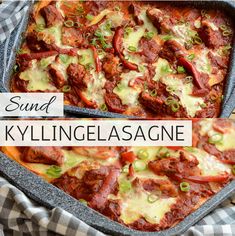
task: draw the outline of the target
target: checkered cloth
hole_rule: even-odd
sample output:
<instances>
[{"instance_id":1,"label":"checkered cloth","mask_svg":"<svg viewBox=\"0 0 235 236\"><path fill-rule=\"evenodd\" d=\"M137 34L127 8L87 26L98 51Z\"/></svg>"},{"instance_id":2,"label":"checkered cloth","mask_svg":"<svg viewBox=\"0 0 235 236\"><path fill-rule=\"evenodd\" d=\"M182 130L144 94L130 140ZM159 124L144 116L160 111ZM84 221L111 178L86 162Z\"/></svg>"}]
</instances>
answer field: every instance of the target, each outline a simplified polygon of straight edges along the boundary
<instances>
[{"instance_id":1,"label":"checkered cloth","mask_svg":"<svg viewBox=\"0 0 235 236\"><path fill-rule=\"evenodd\" d=\"M12 235L16 236L21 235L35 235L39 236L62 235L72 236L74 235L83 236L91 235L104 236L104 234L94 229L64 210L60 208L57 208L50 210L40 206L35 202L26 197L22 192L10 184L4 179L0 177L0 236L5 235ZM16 26L18 29L22 27L22 21L21 21L28 9L27 1L13 1L6 1L0 5L0 42L5 42L0 47L0 51L2 54L0 58L0 65L3 65L0 69L0 75L4 74L4 68L8 68L12 56L10 53L15 46L18 40L10 40L10 37L17 38L17 32L12 32ZM215 210L182 235L184 236L235 236L235 196L234 196L223 203Z\"/></svg>"}]
</instances>

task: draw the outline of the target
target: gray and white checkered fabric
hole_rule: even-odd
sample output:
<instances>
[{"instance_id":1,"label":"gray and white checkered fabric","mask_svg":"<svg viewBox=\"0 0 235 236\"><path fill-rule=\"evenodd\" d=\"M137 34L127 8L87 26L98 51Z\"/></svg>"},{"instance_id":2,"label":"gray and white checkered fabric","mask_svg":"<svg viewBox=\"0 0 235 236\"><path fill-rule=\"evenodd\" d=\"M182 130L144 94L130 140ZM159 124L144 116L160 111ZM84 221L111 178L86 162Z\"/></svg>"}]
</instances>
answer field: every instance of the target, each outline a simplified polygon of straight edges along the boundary
<instances>
[{"instance_id":1,"label":"gray and white checkered fabric","mask_svg":"<svg viewBox=\"0 0 235 236\"><path fill-rule=\"evenodd\" d=\"M67 235L70 236L104 236L104 234L97 231L80 220L74 217L69 213L65 211L60 208L56 208L49 210L45 208L40 206L36 203L28 198L19 190L15 187L10 184L4 179L0 177L0 235L12 235L16 236L20 235L47 236Z\"/></svg>"},{"instance_id":2,"label":"gray and white checkered fabric","mask_svg":"<svg viewBox=\"0 0 235 236\"><path fill-rule=\"evenodd\" d=\"M4 179L0 177L0 236L5 235L12 235L16 236L21 235L35 235L39 236L62 235L71 236L75 235L82 236L91 235L104 236L104 234L94 229L60 208L49 210L39 205L25 196L22 192L10 184ZM11 60L11 56L9 53L15 46L17 42L14 40L10 44L10 36L15 37L14 32L12 33L15 27L22 27L21 20L25 15L26 11L28 10L27 1L8 1L3 2L0 6L0 43L5 42L0 47L1 56L0 57L0 75L4 75L4 69L8 68ZM215 210L182 235L183 236L235 236L235 195L234 198L229 199L226 201Z\"/></svg>"},{"instance_id":3,"label":"gray and white checkered fabric","mask_svg":"<svg viewBox=\"0 0 235 236\"><path fill-rule=\"evenodd\" d=\"M9 1L4 1L3 2L0 7L0 43L4 41L11 33L14 29L19 23L22 17L27 11L28 10L28 6L26 3L26 1L17 1L13 0Z\"/></svg>"}]
</instances>

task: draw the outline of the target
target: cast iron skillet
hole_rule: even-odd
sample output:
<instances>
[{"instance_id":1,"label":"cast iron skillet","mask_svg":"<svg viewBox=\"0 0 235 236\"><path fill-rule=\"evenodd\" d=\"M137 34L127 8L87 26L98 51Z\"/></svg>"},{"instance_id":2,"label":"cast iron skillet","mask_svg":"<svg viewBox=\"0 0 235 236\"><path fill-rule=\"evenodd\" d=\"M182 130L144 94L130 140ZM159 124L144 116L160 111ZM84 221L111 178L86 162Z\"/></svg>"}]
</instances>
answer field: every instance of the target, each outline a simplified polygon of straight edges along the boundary
<instances>
[{"instance_id":1,"label":"cast iron skillet","mask_svg":"<svg viewBox=\"0 0 235 236\"><path fill-rule=\"evenodd\" d=\"M22 40L22 34L27 28L29 14L31 10L30 8L28 12L24 17L23 21L21 23L14 32L7 44L0 46L0 65L4 65L3 63L4 47L7 48L7 54L9 58L9 67L5 68L2 72L2 79L0 82L0 92L10 92L10 79L13 67L15 63L16 50L20 47ZM232 52L230 64L229 71L226 84L225 83L224 98L222 104L220 117L229 117L235 107L235 48L233 47ZM216 8L220 10L225 10L235 22L235 2L230 0L226 0L224 1L178 1L170 2L172 1L167 1L168 4L183 5L189 5L193 7L206 8ZM97 117L124 118L128 118L129 116L124 115L116 113L99 111L100 110L91 109L65 105L64 109L67 114L71 114L78 117ZM235 36L233 44L235 46Z\"/></svg>"},{"instance_id":2,"label":"cast iron skillet","mask_svg":"<svg viewBox=\"0 0 235 236\"><path fill-rule=\"evenodd\" d=\"M134 236L171 236L181 234L215 208L219 204L234 193L235 193L235 180L225 186L222 190L207 201L199 208L174 227L160 232L144 232L130 229L120 224L109 219L92 209L87 207L61 190L50 184L9 158L0 152L0 174L21 190L32 199L36 201L40 204L49 208L60 207L67 211L91 226L105 233L119 236L123 235Z\"/></svg>"}]
</instances>

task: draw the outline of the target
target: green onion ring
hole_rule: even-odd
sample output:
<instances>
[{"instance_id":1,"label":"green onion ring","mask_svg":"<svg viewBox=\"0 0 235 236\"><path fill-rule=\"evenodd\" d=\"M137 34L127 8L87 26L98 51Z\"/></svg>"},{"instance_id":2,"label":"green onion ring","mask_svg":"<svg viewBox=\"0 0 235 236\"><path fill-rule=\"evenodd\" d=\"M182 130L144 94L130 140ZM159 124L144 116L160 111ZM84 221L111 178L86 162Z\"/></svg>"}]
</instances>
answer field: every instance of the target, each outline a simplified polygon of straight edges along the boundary
<instances>
[{"instance_id":1,"label":"green onion ring","mask_svg":"<svg viewBox=\"0 0 235 236\"><path fill-rule=\"evenodd\" d=\"M171 103L175 101L175 98L171 96L167 98L165 102L166 105L170 105Z\"/></svg>"},{"instance_id":2,"label":"green onion ring","mask_svg":"<svg viewBox=\"0 0 235 236\"><path fill-rule=\"evenodd\" d=\"M138 158L142 160L144 160L148 159L149 155L148 151L144 149L140 149L137 154Z\"/></svg>"},{"instance_id":3,"label":"green onion ring","mask_svg":"<svg viewBox=\"0 0 235 236\"><path fill-rule=\"evenodd\" d=\"M193 43L196 44L201 44L202 43L202 39L197 35L193 37Z\"/></svg>"},{"instance_id":4,"label":"green onion ring","mask_svg":"<svg viewBox=\"0 0 235 236\"><path fill-rule=\"evenodd\" d=\"M185 77L185 82L187 83L191 83L193 81L193 77L192 76L189 76Z\"/></svg>"},{"instance_id":5,"label":"green onion ring","mask_svg":"<svg viewBox=\"0 0 235 236\"><path fill-rule=\"evenodd\" d=\"M79 200L82 204L87 205L87 201L83 199L79 199Z\"/></svg>"},{"instance_id":6,"label":"green onion ring","mask_svg":"<svg viewBox=\"0 0 235 236\"><path fill-rule=\"evenodd\" d=\"M74 21L70 20L68 20L64 22L64 25L69 28L73 27L74 25Z\"/></svg>"},{"instance_id":7,"label":"green onion ring","mask_svg":"<svg viewBox=\"0 0 235 236\"><path fill-rule=\"evenodd\" d=\"M150 96L155 97L157 95L157 91L154 89L150 92Z\"/></svg>"},{"instance_id":8,"label":"green onion ring","mask_svg":"<svg viewBox=\"0 0 235 236\"><path fill-rule=\"evenodd\" d=\"M223 33L223 36L228 36L232 35L232 31L229 29L224 31L223 31L222 35Z\"/></svg>"},{"instance_id":9,"label":"green onion ring","mask_svg":"<svg viewBox=\"0 0 235 236\"><path fill-rule=\"evenodd\" d=\"M132 52L136 52L137 50L137 48L133 46L129 46L128 49L128 50Z\"/></svg>"},{"instance_id":10,"label":"green onion ring","mask_svg":"<svg viewBox=\"0 0 235 236\"><path fill-rule=\"evenodd\" d=\"M147 167L146 163L144 161L140 160L136 160L133 164L134 170L138 172L138 171L142 171L146 169Z\"/></svg>"},{"instance_id":11,"label":"green onion ring","mask_svg":"<svg viewBox=\"0 0 235 236\"><path fill-rule=\"evenodd\" d=\"M106 105L107 104L102 104L100 108L102 111L107 111L108 109Z\"/></svg>"},{"instance_id":12,"label":"green onion ring","mask_svg":"<svg viewBox=\"0 0 235 236\"><path fill-rule=\"evenodd\" d=\"M67 85L63 86L62 90L63 92L67 92L71 91L71 86L70 85Z\"/></svg>"},{"instance_id":13,"label":"green onion ring","mask_svg":"<svg viewBox=\"0 0 235 236\"><path fill-rule=\"evenodd\" d=\"M211 144L216 144L221 143L223 139L223 135L218 133L217 133L213 135L208 139L208 142Z\"/></svg>"},{"instance_id":14,"label":"green onion ring","mask_svg":"<svg viewBox=\"0 0 235 236\"><path fill-rule=\"evenodd\" d=\"M171 109L173 112L177 112L179 110L180 106L178 102L178 101L173 102L175 103L171 103Z\"/></svg>"},{"instance_id":15,"label":"green onion ring","mask_svg":"<svg viewBox=\"0 0 235 236\"><path fill-rule=\"evenodd\" d=\"M125 193L131 190L132 186L131 182L127 180L124 180L120 182L119 185L119 190L121 193Z\"/></svg>"},{"instance_id":16,"label":"green onion ring","mask_svg":"<svg viewBox=\"0 0 235 236\"><path fill-rule=\"evenodd\" d=\"M190 184L187 182L182 182L181 181L180 186L181 191L186 192L188 192L190 189Z\"/></svg>"},{"instance_id":17,"label":"green onion ring","mask_svg":"<svg viewBox=\"0 0 235 236\"><path fill-rule=\"evenodd\" d=\"M157 201L159 198L160 197L156 195L151 193L151 194L148 195L147 200L149 203L153 203Z\"/></svg>"},{"instance_id":18,"label":"green onion ring","mask_svg":"<svg viewBox=\"0 0 235 236\"><path fill-rule=\"evenodd\" d=\"M171 156L170 155L169 150L165 147L160 147L157 153L157 155L159 158L163 158Z\"/></svg>"}]
</instances>

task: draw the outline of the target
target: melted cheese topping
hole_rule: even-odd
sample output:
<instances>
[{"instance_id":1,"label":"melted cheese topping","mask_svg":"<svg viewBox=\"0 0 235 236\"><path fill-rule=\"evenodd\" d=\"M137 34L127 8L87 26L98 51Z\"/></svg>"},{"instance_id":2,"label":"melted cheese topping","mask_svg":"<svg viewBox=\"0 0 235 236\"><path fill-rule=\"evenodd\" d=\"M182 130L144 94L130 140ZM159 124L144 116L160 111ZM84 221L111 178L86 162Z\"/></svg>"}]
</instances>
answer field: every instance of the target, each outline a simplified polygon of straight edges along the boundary
<instances>
[{"instance_id":1,"label":"melted cheese topping","mask_svg":"<svg viewBox=\"0 0 235 236\"><path fill-rule=\"evenodd\" d=\"M164 59L160 58L159 58L157 62L152 65L155 66L155 74L153 78L154 81L157 81L162 77L172 73L173 71L170 67L170 65L168 61Z\"/></svg>"},{"instance_id":2,"label":"melted cheese topping","mask_svg":"<svg viewBox=\"0 0 235 236\"><path fill-rule=\"evenodd\" d=\"M96 74L98 73L93 70L91 72L92 78L93 79L89 81L86 91L84 93L85 96L90 100L94 101L100 106L105 103L104 98L105 90L103 89L106 81L104 74L102 73Z\"/></svg>"},{"instance_id":3,"label":"melted cheese topping","mask_svg":"<svg viewBox=\"0 0 235 236\"><path fill-rule=\"evenodd\" d=\"M134 48L138 49L139 42L140 40L144 35L145 31L145 27L141 26L142 27L137 27L137 29L136 30L129 33L127 37L124 37L123 41L123 45L127 50L129 46L136 47Z\"/></svg>"},{"instance_id":4,"label":"melted cheese topping","mask_svg":"<svg viewBox=\"0 0 235 236\"><path fill-rule=\"evenodd\" d=\"M199 55L198 53L196 56L195 62L195 65L198 71L201 72L205 73L210 74L212 69L210 61L208 57L208 55L207 57L209 51L206 49L202 50Z\"/></svg>"},{"instance_id":5,"label":"melted cheese topping","mask_svg":"<svg viewBox=\"0 0 235 236\"><path fill-rule=\"evenodd\" d=\"M47 90L52 91L57 89L50 83L50 78L48 74L45 70L41 69L39 65L36 60L33 60L32 63L32 67L31 67L20 74L20 79L27 81L29 81L27 88L30 91L38 91L36 90L43 91Z\"/></svg>"},{"instance_id":6,"label":"melted cheese topping","mask_svg":"<svg viewBox=\"0 0 235 236\"><path fill-rule=\"evenodd\" d=\"M184 84L182 80L174 76L167 76L169 77L164 77L162 78L162 82L166 84L168 86L174 90L170 93L177 95L180 99L180 101L183 107L185 107L185 108L187 112L190 117L194 117L197 111L201 110L201 106L204 102L203 98L199 97L191 96L193 88L193 84L191 83Z\"/></svg>"},{"instance_id":7,"label":"melted cheese topping","mask_svg":"<svg viewBox=\"0 0 235 236\"><path fill-rule=\"evenodd\" d=\"M125 222L123 223L129 224L133 223L141 217L143 217L150 223L154 224L158 224L160 221L168 211L170 211L171 206L175 203L176 203L176 198L172 198L160 199L153 203L149 203L147 199L149 194L145 191L142 191L138 193L131 192L133 193L129 193L127 198L125 199L121 199L123 200L121 210L121 214L120 218Z\"/></svg>"},{"instance_id":8,"label":"melted cheese topping","mask_svg":"<svg viewBox=\"0 0 235 236\"><path fill-rule=\"evenodd\" d=\"M119 96L122 102L122 104L124 104L132 106L138 105L138 96L141 90L135 89L129 86L130 81L134 81L137 77L141 77L144 75L141 73L139 73L135 71L131 71L127 73L122 73L121 77L122 79L116 87L114 88L113 92Z\"/></svg>"},{"instance_id":9,"label":"melted cheese topping","mask_svg":"<svg viewBox=\"0 0 235 236\"><path fill-rule=\"evenodd\" d=\"M226 173L224 172L231 173L231 169L230 166L219 161L215 156L211 155L204 151L196 148L194 148L192 154L196 157L199 162L199 163L198 167L200 168L202 177L203 176L216 176L222 174Z\"/></svg>"},{"instance_id":10,"label":"melted cheese topping","mask_svg":"<svg viewBox=\"0 0 235 236\"><path fill-rule=\"evenodd\" d=\"M52 39L54 39L55 43L58 47L66 49L66 48L68 49L73 47L67 45L63 45L62 40L62 24L58 24L49 28L46 28L40 32L40 36L41 34L43 38L46 42L47 41L51 42Z\"/></svg>"},{"instance_id":11,"label":"melted cheese topping","mask_svg":"<svg viewBox=\"0 0 235 236\"><path fill-rule=\"evenodd\" d=\"M216 148L221 152L233 149L235 149L235 136L234 127L233 127L225 133L223 134L219 133L220 135L222 138L221 142L215 143ZM200 123L201 126L200 133L203 136L207 134L210 138L211 137L214 135L219 134L213 128L213 120L211 119L207 119L209 120L202 120Z\"/></svg>"},{"instance_id":12,"label":"melted cheese topping","mask_svg":"<svg viewBox=\"0 0 235 236\"><path fill-rule=\"evenodd\" d=\"M190 24L184 23L185 24L176 25L172 27L172 30L175 36L177 37L174 39L182 45L184 45L184 43L190 41L192 37L196 35L197 33L196 31L192 30Z\"/></svg>"},{"instance_id":13,"label":"melted cheese topping","mask_svg":"<svg viewBox=\"0 0 235 236\"><path fill-rule=\"evenodd\" d=\"M95 63L93 53L91 49L81 49L79 50L78 51L78 55L80 56L79 63L85 66L85 65L90 64L94 69L95 67Z\"/></svg>"}]
</instances>

